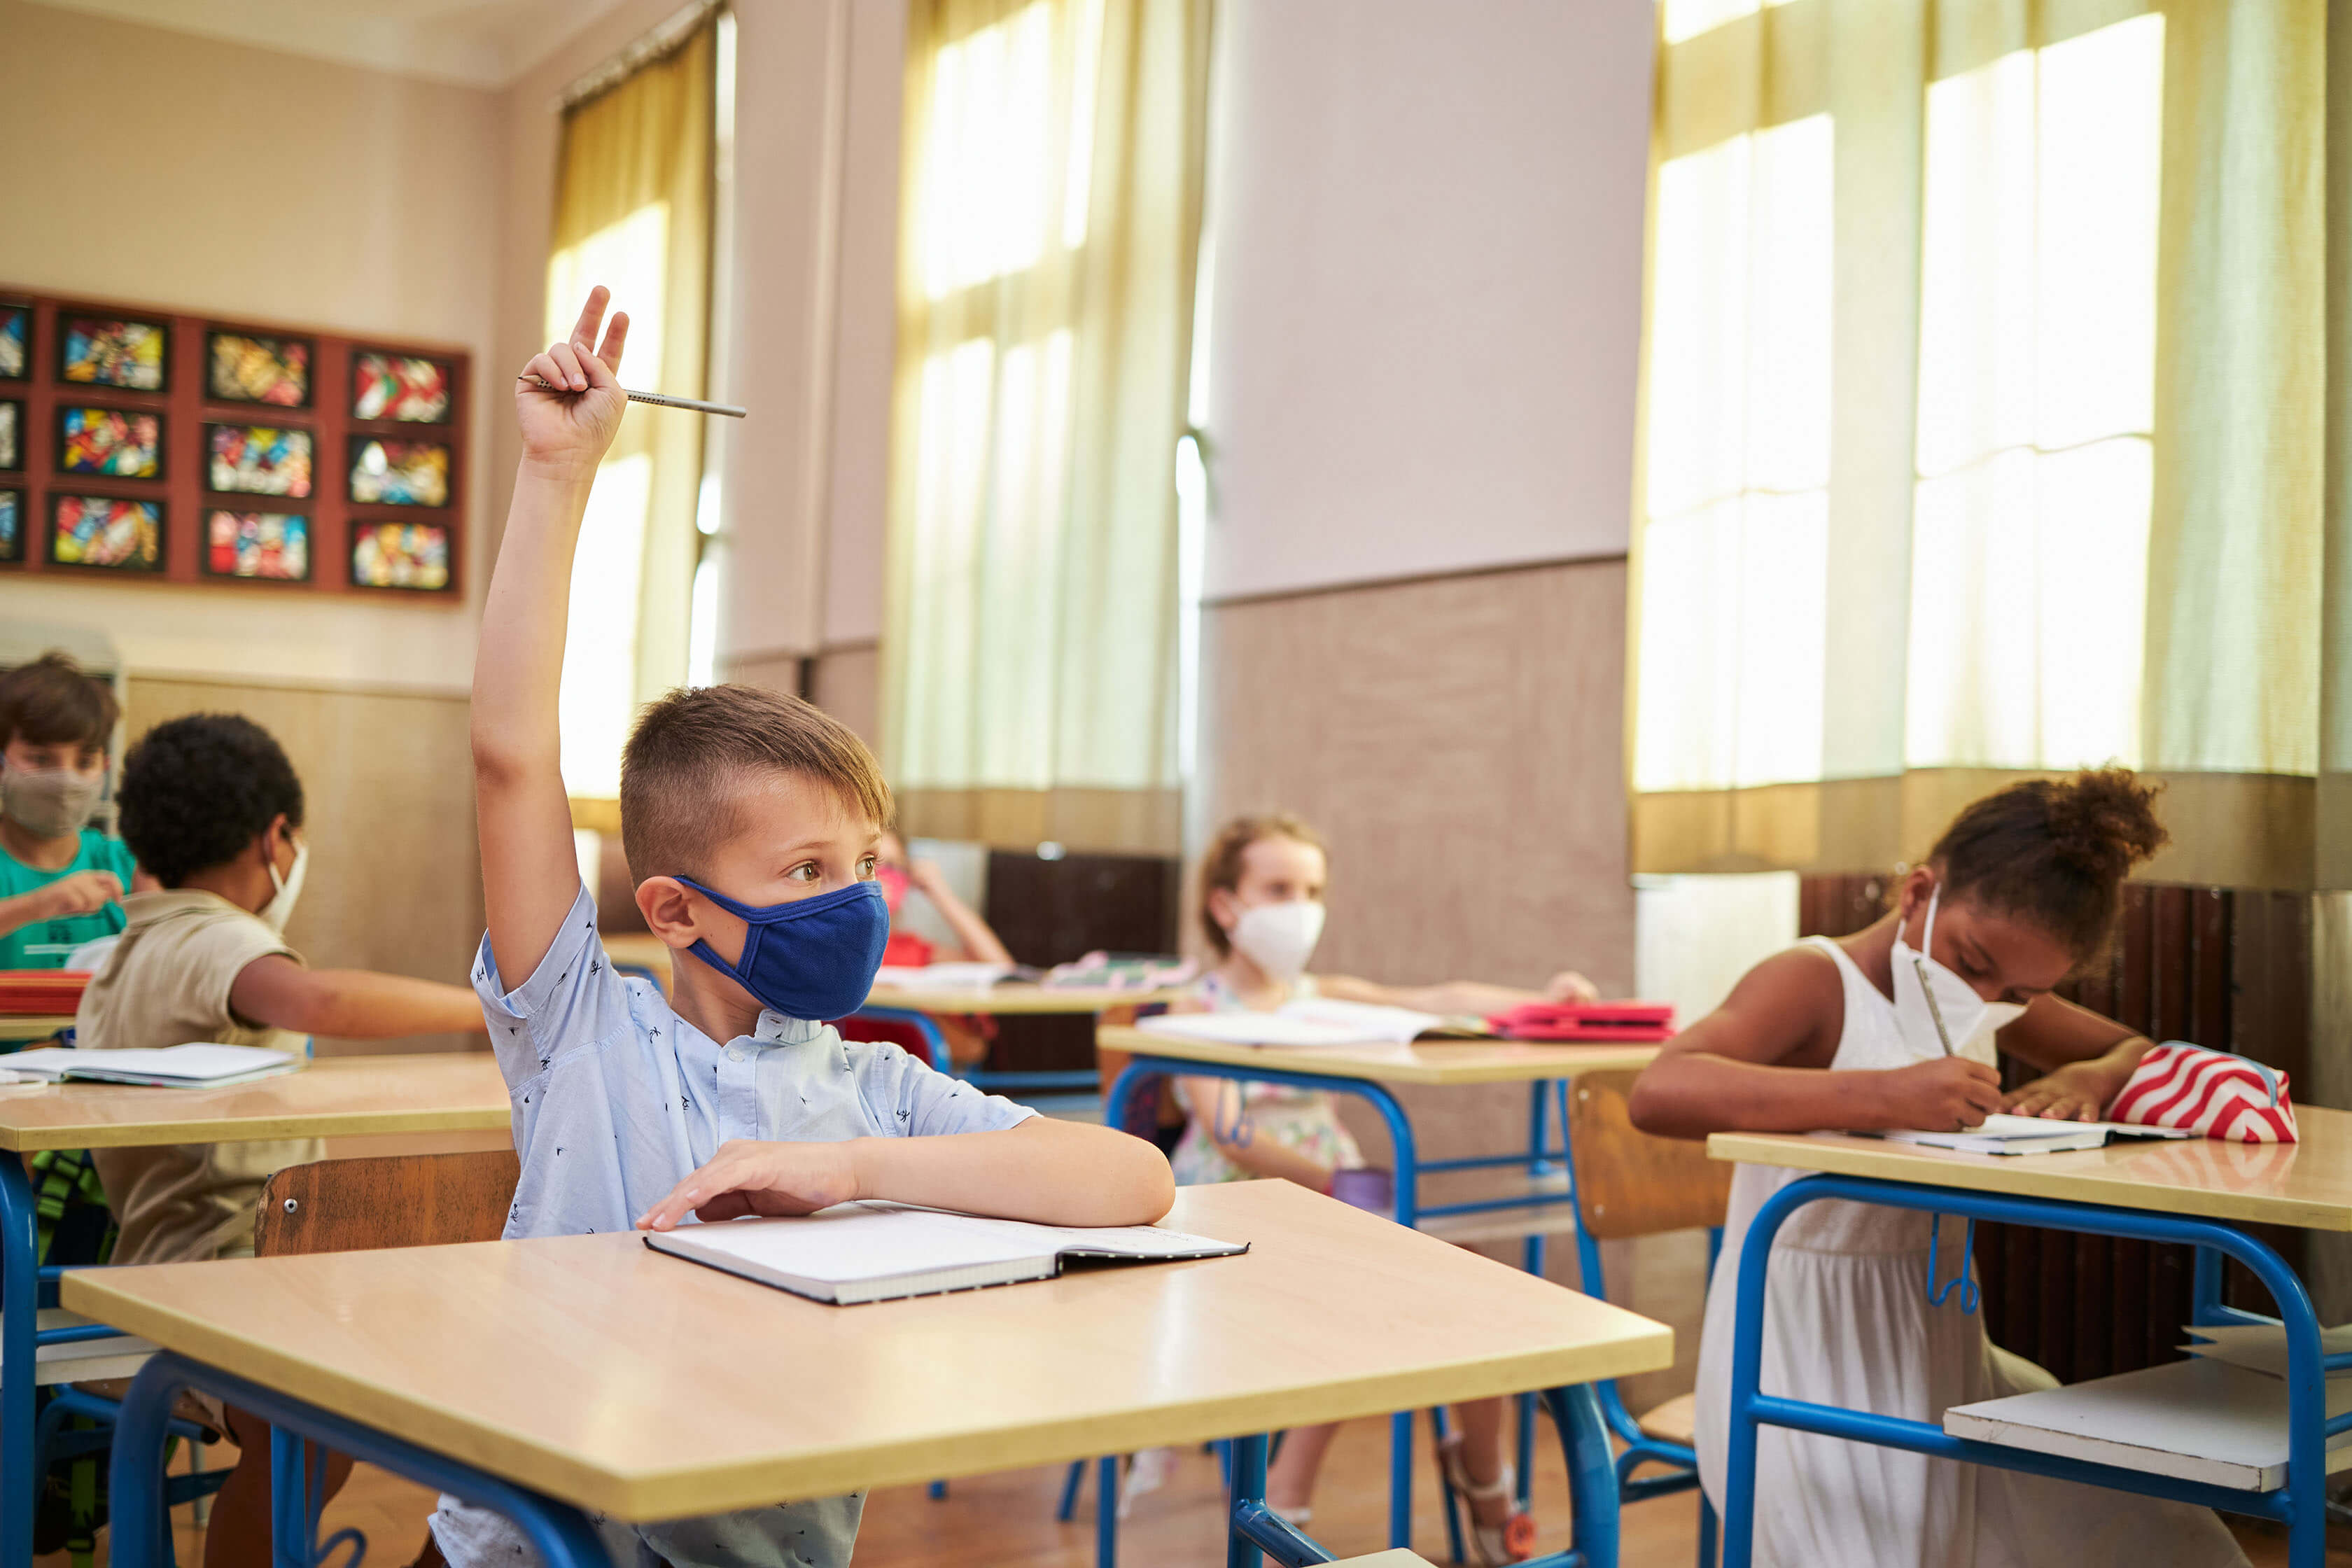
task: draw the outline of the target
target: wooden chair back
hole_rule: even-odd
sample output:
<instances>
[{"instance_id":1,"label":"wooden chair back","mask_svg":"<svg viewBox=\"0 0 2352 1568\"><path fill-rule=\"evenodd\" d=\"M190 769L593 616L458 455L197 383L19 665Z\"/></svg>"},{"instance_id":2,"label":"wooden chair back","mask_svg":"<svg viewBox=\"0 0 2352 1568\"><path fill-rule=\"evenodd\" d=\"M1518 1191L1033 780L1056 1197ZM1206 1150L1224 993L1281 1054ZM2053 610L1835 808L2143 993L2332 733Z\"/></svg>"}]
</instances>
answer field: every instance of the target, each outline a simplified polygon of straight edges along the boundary
<instances>
[{"instance_id":1,"label":"wooden chair back","mask_svg":"<svg viewBox=\"0 0 2352 1568\"><path fill-rule=\"evenodd\" d=\"M1629 1104L1635 1071L1589 1073L1570 1081L1569 1127L1580 1222L1590 1235L1605 1241L1723 1225L1733 1166L1707 1157L1703 1142L1658 1137L1640 1131L1630 1121Z\"/></svg>"},{"instance_id":2,"label":"wooden chair back","mask_svg":"<svg viewBox=\"0 0 2352 1568\"><path fill-rule=\"evenodd\" d=\"M271 1176L264 1187L256 1222L256 1253L261 1257L423 1246L499 1239L520 1180L519 1159L511 1149L470 1152L330 1160L287 1168Z\"/></svg>"}]
</instances>

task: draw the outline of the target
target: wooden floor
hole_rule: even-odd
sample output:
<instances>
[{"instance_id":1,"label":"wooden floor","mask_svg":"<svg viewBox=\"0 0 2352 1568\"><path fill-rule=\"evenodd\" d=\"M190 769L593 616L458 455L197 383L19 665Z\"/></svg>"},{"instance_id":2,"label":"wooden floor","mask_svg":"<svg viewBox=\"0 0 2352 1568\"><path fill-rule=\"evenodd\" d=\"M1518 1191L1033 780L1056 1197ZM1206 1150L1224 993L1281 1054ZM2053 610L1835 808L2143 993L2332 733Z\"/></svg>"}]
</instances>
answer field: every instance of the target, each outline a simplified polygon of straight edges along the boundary
<instances>
[{"instance_id":1,"label":"wooden floor","mask_svg":"<svg viewBox=\"0 0 2352 1568\"><path fill-rule=\"evenodd\" d=\"M946 1499L933 1502L919 1487L880 1490L869 1500L856 1552L857 1568L912 1568L949 1562L1024 1568L1089 1568L1093 1562L1092 1468L1076 1518L1065 1526L1053 1519L1064 1471L1034 1469L956 1480ZM1218 1568L1224 1561L1221 1484L1214 1457L1192 1451L1179 1456L1169 1485L1135 1500L1120 1535L1122 1562L1154 1568ZM1308 1533L1342 1556L1385 1547L1388 1430L1384 1420L1348 1423L1331 1450ZM368 1568L403 1568L415 1557L434 1499L426 1489L364 1465L328 1510L321 1534L353 1526L368 1535ZM1632 1506L1623 1512L1621 1563L1627 1568L1686 1568L1696 1561L1696 1503L1686 1494ZM1539 1447L1535 1495L1540 1552L1570 1545L1565 1476L1556 1447ZM1416 1477L1414 1548L1434 1563L1448 1557L1424 1430ZM2241 1536L2256 1568L2285 1568L2284 1540L2248 1528ZM178 1563L191 1568L202 1563L202 1535L184 1508L175 1514ZM224 1444L207 1451L207 1466L229 1463L235 1452ZM2330 1550L2328 1563L2352 1568L2352 1550ZM35 1559L37 1568L69 1568L65 1555Z\"/></svg>"}]
</instances>

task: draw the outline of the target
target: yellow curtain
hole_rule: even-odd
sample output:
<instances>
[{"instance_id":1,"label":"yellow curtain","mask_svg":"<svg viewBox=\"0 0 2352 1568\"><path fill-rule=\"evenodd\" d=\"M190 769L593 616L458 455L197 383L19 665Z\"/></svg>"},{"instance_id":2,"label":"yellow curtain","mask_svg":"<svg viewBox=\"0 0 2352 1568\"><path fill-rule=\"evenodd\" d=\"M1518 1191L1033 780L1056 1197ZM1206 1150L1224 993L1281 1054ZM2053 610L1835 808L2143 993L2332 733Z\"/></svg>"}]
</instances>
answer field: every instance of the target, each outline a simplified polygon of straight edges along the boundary
<instances>
[{"instance_id":1,"label":"yellow curtain","mask_svg":"<svg viewBox=\"0 0 2352 1568\"><path fill-rule=\"evenodd\" d=\"M2339 710L2352 616L2343 548L2327 549L2326 6L2314 0L1671 0L1662 7L1636 553L1632 812L1636 869L1864 868L1917 855L1958 804L2014 776L2117 760L2167 778L2175 844L2149 875L2289 889L2347 884L2352 854L2325 835L2352 723L2322 721L2331 636Z\"/></svg>"},{"instance_id":2,"label":"yellow curtain","mask_svg":"<svg viewBox=\"0 0 2352 1568\"><path fill-rule=\"evenodd\" d=\"M545 307L547 341L568 334L589 287L604 282L632 318L622 377L627 384L692 397L703 395L709 331L715 20L705 20L673 48L564 114ZM575 560L562 701L566 785L577 804L616 800L620 750L636 707L687 679L691 586L699 540L695 521L702 469L703 419L696 415L633 405L600 470ZM611 826L594 807L575 804L574 816L583 826Z\"/></svg>"},{"instance_id":3,"label":"yellow curtain","mask_svg":"<svg viewBox=\"0 0 2352 1568\"><path fill-rule=\"evenodd\" d=\"M1176 729L1178 621L1174 454L1183 431L1204 163L1210 0L915 0L907 58L899 300L883 664L883 751L908 831L1020 846L1051 839L1096 849L1173 852L1180 847Z\"/></svg>"}]
</instances>

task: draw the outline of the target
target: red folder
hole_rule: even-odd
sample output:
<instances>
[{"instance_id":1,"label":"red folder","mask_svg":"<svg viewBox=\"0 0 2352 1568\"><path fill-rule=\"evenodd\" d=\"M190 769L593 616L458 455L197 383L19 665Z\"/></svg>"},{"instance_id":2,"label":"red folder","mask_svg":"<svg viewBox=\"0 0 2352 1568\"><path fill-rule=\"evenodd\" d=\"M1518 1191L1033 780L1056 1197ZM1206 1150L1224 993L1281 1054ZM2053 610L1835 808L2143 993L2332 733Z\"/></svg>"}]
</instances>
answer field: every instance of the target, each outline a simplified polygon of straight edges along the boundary
<instances>
[{"instance_id":1,"label":"red folder","mask_svg":"<svg viewBox=\"0 0 2352 1568\"><path fill-rule=\"evenodd\" d=\"M1633 1001L1615 1001L1583 1004L1528 1003L1488 1018L1489 1025L1502 1037L1518 1040L1589 1043L1664 1041L1675 1033L1673 1005Z\"/></svg>"}]
</instances>

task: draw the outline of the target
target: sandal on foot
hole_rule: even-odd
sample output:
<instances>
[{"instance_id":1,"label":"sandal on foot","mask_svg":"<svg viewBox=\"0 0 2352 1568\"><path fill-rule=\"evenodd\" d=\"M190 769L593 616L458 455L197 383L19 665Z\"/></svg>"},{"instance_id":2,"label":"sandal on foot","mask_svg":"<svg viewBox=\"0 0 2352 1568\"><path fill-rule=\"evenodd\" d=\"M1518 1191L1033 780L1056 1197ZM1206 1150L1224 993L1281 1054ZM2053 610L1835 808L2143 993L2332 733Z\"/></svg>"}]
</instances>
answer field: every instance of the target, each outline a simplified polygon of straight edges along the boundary
<instances>
[{"instance_id":1,"label":"sandal on foot","mask_svg":"<svg viewBox=\"0 0 2352 1568\"><path fill-rule=\"evenodd\" d=\"M1512 1498L1515 1489L1514 1468L1506 1462L1498 1478L1487 1486L1473 1482L1463 1458L1462 1436L1455 1433L1439 1444L1437 1451L1444 1485L1460 1501L1476 1568L1502 1568L1533 1556L1537 1528L1530 1514L1514 1508L1500 1525L1486 1525L1478 1521L1476 1501Z\"/></svg>"}]
</instances>

